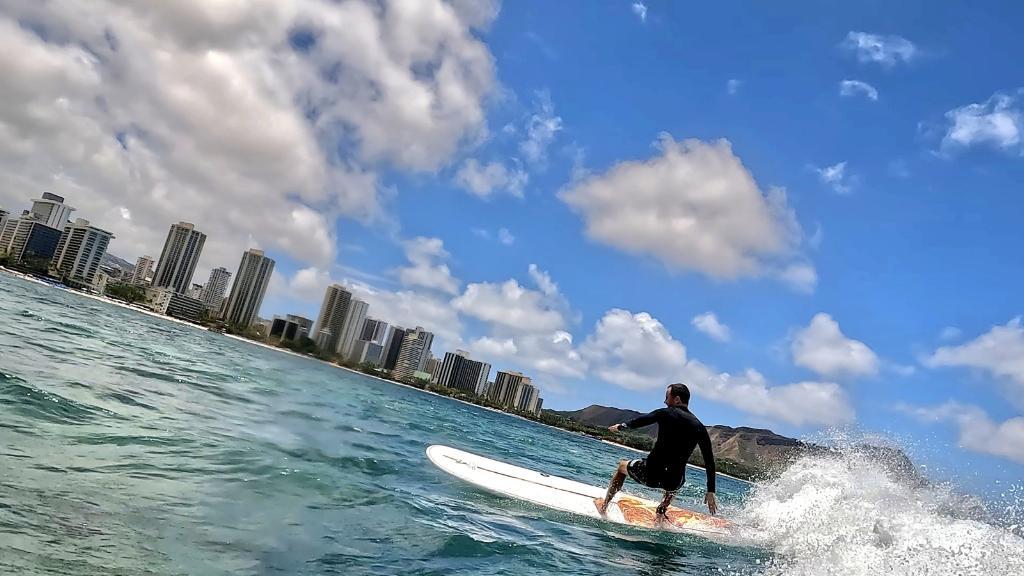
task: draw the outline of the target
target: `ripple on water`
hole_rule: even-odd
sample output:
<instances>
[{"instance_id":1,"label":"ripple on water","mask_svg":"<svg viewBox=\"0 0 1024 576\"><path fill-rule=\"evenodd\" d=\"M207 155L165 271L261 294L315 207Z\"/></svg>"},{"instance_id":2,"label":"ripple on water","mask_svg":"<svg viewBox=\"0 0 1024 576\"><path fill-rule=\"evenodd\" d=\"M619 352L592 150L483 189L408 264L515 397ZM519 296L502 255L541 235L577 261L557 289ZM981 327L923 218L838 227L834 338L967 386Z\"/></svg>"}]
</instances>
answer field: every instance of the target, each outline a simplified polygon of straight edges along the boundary
<instances>
[{"instance_id":1,"label":"ripple on water","mask_svg":"<svg viewBox=\"0 0 1024 576\"><path fill-rule=\"evenodd\" d=\"M62 424L79 425L109 418L120 419L117 413L95 406L75 401L58 394L41 390L26 383L18 377L3 374L4 378L0 380L0 396L7 408L22 416L36 420L45 421Z\"/></svg>"}]
</instances>

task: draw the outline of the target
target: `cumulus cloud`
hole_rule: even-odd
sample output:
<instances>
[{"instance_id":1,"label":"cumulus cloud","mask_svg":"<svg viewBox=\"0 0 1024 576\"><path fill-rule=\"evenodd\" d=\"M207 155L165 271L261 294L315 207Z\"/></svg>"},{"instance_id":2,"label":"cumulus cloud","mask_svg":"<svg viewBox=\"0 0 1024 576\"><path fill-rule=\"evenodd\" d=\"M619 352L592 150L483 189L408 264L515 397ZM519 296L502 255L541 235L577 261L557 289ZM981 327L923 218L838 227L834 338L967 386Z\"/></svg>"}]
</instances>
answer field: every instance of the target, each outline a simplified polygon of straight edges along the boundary
<instances>
[{"instance_id":1,"label":"cumulus cloud","mask_svg":"<svg viewBox=\"0 0 1024 576\"><path fill-rule=\"evenodd\" d=\"M807 381L781 385L770 386L765 377L755 370L749 369L738 375L719 373L697 361L690 361L683 374L694 394L707 399L729 405L747 413L799 426L810 426L819 425L830 426L850 424L855 420L855 413L845 392L838 384L830 382Z\"/></svg>"},{"instance_id":2,"label":"cumulus cloud","mask_svg":"<svg viewBox=\"0 0 1024 576\"><path fill-rule=\"evenodd\" d=\"M731 338L731 332L728 326L720 322L715 314L710 311L696 316L691 320L691 324L700 331L715 340L721 342L728 342Z\"/></svg>"},{"instance_id":3,"label":"cumulus cloud","mask_svg":"<svg viewBox=\"0 0 1024 576\"><path fill-rule=\"evenodd\" d=\"M653 256L673 268L696 270L717 278L729 279L775 272L798 258L797 249L802 239L802 232L782 190L763 193L726 140L709 143L698 140L676 141L665 134L661 139L658 155L646 161L623 161L601 174L590 175L572 184L560 193L561 199L583 218L588 237L631 253Z\"/></svg>"},{"instance_id":4,"label":"cumulus cloud","mask_svg":"<svg viewBox=\"0 0 1024 576\"><path fill-rule=\"evenodd\" d=\"M832 190L838 194L846 194L851 191L854 178L847 173L846 169L847 165L847 161L842 161L830 166L813 168L822 183L832 188Z\"/></svg>"},{"instance_id":5,"label":"cumulus cloud","mask_svg":"<svg viewBox=\"0 0 1024 576\"><path fill-rule=\"evenodd\" d=\"M458 294L460 284L458 280L452 276L448 265L443 262L450 256L443 246L443 242L437 238L417 237L404 243L405 254L410 264L397 270L399 279L403 285L424 287L450 294Z\"/></svg>"},{"instance_id":6,"label":"cumulus cloud","mask_svg":"<svg viewBox=\"0 0 1024 576\"><path fill-rule=\"evenodd\" d=\"M846 337L841 331L838 323L828 314L820 313L815 315L808 326L797 332L791 346L791 350L795 364L808 368L821 375L830 377L841 376L860 376L877 374L879 367L879 358L865 343Z\"/></svg>"},{"instance_id":7,"label":"cumulus cloud","mask_svg":"<svg viewBox=\"0 0 1024 576\"><path fill-rule=\"evenodd\" d=\"M844 97L852 97L862 95L873 101L877 101L879 97L877 89L868 83L858 80L842 80L839 85L840 95Z\"/></svg>"},{"instance_id":8,"label":"cumulus cloud","mask_svg":"<svg viewBox=\"0 0 1024 576\"><path fill-rule=\"evenodd\" d=\"M902 407L901 410L923 421L938 422L950 422L959 428L959 443L961 447L974 452L988 454L1008 459L1020 463L1024 463L1024 417L1015 417L1002 422L996 422L981 408L951 401L942 405L931 407Z\"/></svg>"},{"instance_id":9,"label":"cumulus cloud","mask_svg":"<svg viewBox=\"0 0 1024 576\"><path fill-rule=\"evenodd\" d=\"M662 323L645 312L635 314L621 309L614 309L607 312L598 322L595 329L581 348L581 352L590 363L593 371L601 380L632 390L646 390L658 388L679 380L686 363L686 351L684 346L672 337Z\"/></svg>"},{"instance_id":10,"label":"cumulus cloud","mask_svg":"<svg viewBox=\"0 0 1024 576\"><path fill-rule=\"evenodd\" d=\"M368 303L372 316L406 328L421 326L435 334L434 350L453 349L461 345L464 325L456 310L452 308L448 300L431 293L405 289L393 291L351 281L348 285L355 295Z\"/></svg>"},{"instance_id":11,"label":"cumulus cloud","mask_svg":"<svg viewBox=\"0 0 1024 576\"><path fill-rule=\"evenodd\" d=\"M816 270L814 266L805 262L794 262L777 271L775 276L795 291L807 294L813 293L817 285L818 278Z\"/></svg>"},{"instance_id":12,"label":"cumulus cloud","mask_svg":"<svg viewBox=\"0 0 1024 576\"><path fill-rule=\"evenodd\" d=\"M894 35L883 35L854 31L850 31L840 46L844 49L854 54L861 63L876 63L888 68L900 63L907 64L917 59L920 55L920 50L910 41L900 36Z\"/></svg>"},{"instance_id":13,"label":"cumulus cloud","mask_svg":"<svg viewBox=\"0 0 1024 576\"><path fill-rule=\"evenodd\" d=\"M465 190L480 198L488 198L494 193L503 191L515 197L522 197L524 188L529 181L529 175L521 169L509 169L503 164L496 161L482 165L475 159L471 158L464 161L454 178L456 184Z\"/></svg>"},{"instance_id":14,"label":"cumulus cloud","mask_svg":"<svg viewBox=\"0 0 1024 576\"><path fill-rule=\"evenodd\" d=\"M727 93L730 95L736 95L739 91L743 83L741 79L732 78L727 81L726 86Z\"/></svg>"},{"instance_id":15,"label":"cumulus cloud","mask_svg":"<svg viewBox=\"0 0 1024 576\"><path fill-rule=\"evenodd\" d=\"M530 263L528 270L530 276L541 292L548 296L555 296L559 294L559 290L557 285L546 271L540 270L537 265Z\"/></svg>"},{"instance_id":16,"label":"cumulus cloud","mask_svg":"<svg viewBox=\"0 0 1024 576\"><path fill-rule=\"evenodd\" d=\"M1021 91L1011 93L996 93L983 103L970 104L951 110L945 114L947 126L941 147L947 151L979 145L987 145L1006 151L1018 149L1021 143L1021 134L1024 129L1024 119L1019 102Z\"/></svg>"},{"instance_id":17,"label":"cumulus cloud","mask_svg":"<svg viewBox=\"0 0 1024 576\"><path fill-rule=\"evenodd\" d=\"M968 367L982 370L997 377L1006 379L1024 388L1024 328L1021 324L1021 317L1016 317L1004 325L992 327L989 331L966 343L956 346L942 346L923 361L925 365L932 368L943 367Z\"/></svg>"},{"instance_id":18,"label":"cumulus cloud","mask_svg":"<svg viewBox=\"0 0 1024 576\"><path fill-rule=\"evenodd\" d=\"M296 0L292 2L254 0L250 2L69 0L61 2L5 2L0 24L0 203L18 207L42 189L60 193L86 217L117 235L111 251L127 255L158 252L170 223L188 219L209 235L201 267L235 263L252 235L267 249L280 250L305 263L322 267L334 258L336 216L371 218L381 215L377 166L431 172L446 164L464 143L475 139L484 128L485 101L496 85L493 57L474 32L488 26L495 13L493 3Z\"/></svg>"},{"instance_id":19,"label":"cumulus cloud","mask_svg":"<svg viewBox=\"0 0 1024 576\"><path fill-rule=\"evenodd\" d=\"M452 300L452 304L455 309L467 315L504 329L522 333L552 332L561 329L567 324L563 315L544 293L525 288L512 278L500 284L483 282L469 284L461 295Z\"/></svg>"},{"instance_id":20,"label":"cumulus cloud","mask_svg":"<svg viewBox=\"0 0 1024 576\"><path fill-rule=\"evenodd\" d=\"M563 330L558 330L546 333L517 334L503 337L485 336L472 341L467 347L477 356L501 361L534 374L539 373L543 376L538 381L542 386L552 384L552 378L583 378L586 374L587 366L580 353L574 348L572 334Z\"/></svg>"},{"instance_id":21,"label":"cumulus cloud","mask_svg":"<svg viewBox=\"0 0 1024 576\"><path fill-rule=\"evenodd\" d=\"M592 372L604 381L632 390L657 389L678 381L686 382L696 396L731 406L751 414L796 425L836 425L850 423L855 415L841 386L828 382L804 382L775 386L770 386L764 377L754 369L737 376L716 371L695 359L687 359L685 346L673 338L661 322L646 313L634 313L614 308L605 314L580 349L581 355L590 362Z\"/></svg>"},{"instance_id":22,"label":"cumulus cloud","mask_svg":"<svg viewBox=\"0 0 1024 576\"><path fill-rule=\"evenodd\" d=\"M566 318L569 306L548 273L532 263L527 271L539 290L526 289L513 278L501 284L480 283L467 286L463 294L453 300L452 305L456 310L481 322L488 328L488 334L470 341L467 348L478 356L504 362L508 366L528 371L539 377L538 382L541 386L550 389L560 388L558 378L582 378L587 373L587 364L575 347L572 334L566 329L569 322Z\"/></svg>"}]
</instances>

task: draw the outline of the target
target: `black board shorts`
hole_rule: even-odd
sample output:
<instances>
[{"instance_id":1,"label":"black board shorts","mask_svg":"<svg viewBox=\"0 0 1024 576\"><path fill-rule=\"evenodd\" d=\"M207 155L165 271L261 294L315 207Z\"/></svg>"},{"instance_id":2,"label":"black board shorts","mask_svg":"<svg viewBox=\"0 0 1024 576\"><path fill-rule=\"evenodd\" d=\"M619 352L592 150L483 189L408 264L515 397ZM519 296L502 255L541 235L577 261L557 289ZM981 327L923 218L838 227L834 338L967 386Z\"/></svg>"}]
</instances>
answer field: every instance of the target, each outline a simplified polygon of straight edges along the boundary
<instances>
[{"instance_id":1,"label":"black board shorts","mask_svg":"<svg viewBox=\"0 0 1024 576\"><path fill-rule=\"evenodd\" d=\"M645 459L636 459L628 461L627 468L627 472L630 478L639 483L650 488L663 489L664 484L662 478L650 470ZM669 492L676 492L675 488Z\"/></svg>"}]
</instances>

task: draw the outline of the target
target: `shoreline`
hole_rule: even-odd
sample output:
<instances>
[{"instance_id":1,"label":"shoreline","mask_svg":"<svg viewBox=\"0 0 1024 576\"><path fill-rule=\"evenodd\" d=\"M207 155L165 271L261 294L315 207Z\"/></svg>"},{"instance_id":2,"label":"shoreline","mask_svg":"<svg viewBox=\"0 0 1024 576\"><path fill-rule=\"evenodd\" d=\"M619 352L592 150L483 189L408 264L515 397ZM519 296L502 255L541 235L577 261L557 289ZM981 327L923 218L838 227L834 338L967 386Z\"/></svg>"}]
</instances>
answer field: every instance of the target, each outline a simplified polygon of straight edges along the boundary
<instances>
[{"instance_id":1,"label":"shoreline","mask_svg":"<svg viewBox=\"0 0 1024 576\"><path fill-rule=\"evenodd\" d=\"M372 379L454 401L470 406L515 418L561 432L584 437L635 453L642 454L647 452L632 447L588 435L575 432L526 418L522 416L438 393L367 373L287 349L256 341L237 335L220 332L214 333L243 343L286 354L294 357L314 361L338 369ZM0 272L40 285L59 290L96 301L105 303L153 317L206 332L211 332L206 327L128 304L122 301L103 296L59 286L42 281L30 275L0 267ZM752 485L752 482L720 472L715 474ZM704 471L705 469L688 463L687 467Z\"/></svg>"}]
</instances>

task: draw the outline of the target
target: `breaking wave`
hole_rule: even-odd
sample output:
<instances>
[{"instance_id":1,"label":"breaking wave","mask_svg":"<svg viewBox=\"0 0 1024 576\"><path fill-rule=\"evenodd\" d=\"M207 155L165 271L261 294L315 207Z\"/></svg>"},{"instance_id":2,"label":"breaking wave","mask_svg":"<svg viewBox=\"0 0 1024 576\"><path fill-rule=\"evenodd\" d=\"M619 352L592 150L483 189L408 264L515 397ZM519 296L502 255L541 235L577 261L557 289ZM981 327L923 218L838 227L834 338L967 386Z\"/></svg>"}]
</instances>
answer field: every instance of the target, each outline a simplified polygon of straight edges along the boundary
<instances>
[{"instance_id":1,"label":"breaking wave","mask_svg":"<svg viewBox=\"0 0 1024 576\"><path fill-rule=\"evenodd\" d=\"M875 452L853 449L806 456L794 462L776 479L755 486L736 517L748 539L774 553L762 572L767 575L805 576L930 575L1024 575L1024 540L1020 524L1013 523L1020 517L1019 493L1009 492L1006 506L993 510L976 498L962 495L948 486L931 485L897 470Z\"/></svg>"}]
</instances>

